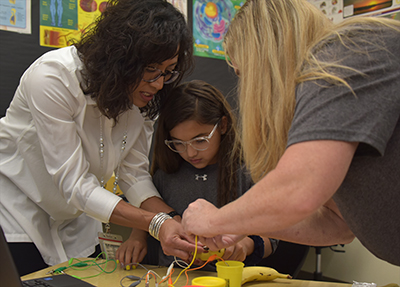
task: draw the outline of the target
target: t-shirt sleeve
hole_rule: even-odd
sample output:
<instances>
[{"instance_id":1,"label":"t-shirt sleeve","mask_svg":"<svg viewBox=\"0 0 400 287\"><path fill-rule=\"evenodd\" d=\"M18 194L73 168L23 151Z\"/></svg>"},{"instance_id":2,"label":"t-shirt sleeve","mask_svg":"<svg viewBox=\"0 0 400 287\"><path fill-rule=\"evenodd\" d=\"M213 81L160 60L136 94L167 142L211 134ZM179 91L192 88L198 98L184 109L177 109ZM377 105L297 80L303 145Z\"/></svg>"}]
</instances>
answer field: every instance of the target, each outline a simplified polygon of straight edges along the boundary
<instances>
[{"instance_id":1,"label":"t-shirt sleeve","mask_svg":"<svg viewBox=\"0 0 400 287\"><path fill-rule=\"evenodd\" d=\"M337 85L321 80L304 82L296 88L296 104L294 116L289 133L287 146L300 142L318 140L334 140L352 142L359 142L362 150L371 154L384 155L386 145L391 136L399 118L400 110L400 61L390 49L391 45L385 49L377 49L376 45L371 43L371 47L365 47L367 53L359 53L341 48L345 60L344 64L353 69L339 70L334 71L341 73L352 88L354 93L349 88L342 85ZM326 48L328 52L336 50L338 45Z\"/></svg>"}]
</instances>

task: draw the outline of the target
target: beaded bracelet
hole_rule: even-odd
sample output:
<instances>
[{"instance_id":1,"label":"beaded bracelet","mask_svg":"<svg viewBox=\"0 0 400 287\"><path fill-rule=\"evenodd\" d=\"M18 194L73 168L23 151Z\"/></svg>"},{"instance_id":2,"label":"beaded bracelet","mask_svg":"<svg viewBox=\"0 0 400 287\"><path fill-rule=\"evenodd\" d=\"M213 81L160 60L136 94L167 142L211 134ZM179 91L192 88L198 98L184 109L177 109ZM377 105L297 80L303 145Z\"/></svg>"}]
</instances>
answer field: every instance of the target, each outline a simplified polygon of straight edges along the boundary
<instances>
[{"instance_id":1,"label":"beaded bracelet","mask_svg":"<svg viewBox=\"0 0 400 287\"><path fill-rule=\"evenodd\" d=\"M152 219L149 226L149 234L156 239L159 240L159 232L162 225L166 220L171 219L172 219L172 217L166 213L162 212L161 212L157 214L152 218Z\"/></svg>"}]
</instances>

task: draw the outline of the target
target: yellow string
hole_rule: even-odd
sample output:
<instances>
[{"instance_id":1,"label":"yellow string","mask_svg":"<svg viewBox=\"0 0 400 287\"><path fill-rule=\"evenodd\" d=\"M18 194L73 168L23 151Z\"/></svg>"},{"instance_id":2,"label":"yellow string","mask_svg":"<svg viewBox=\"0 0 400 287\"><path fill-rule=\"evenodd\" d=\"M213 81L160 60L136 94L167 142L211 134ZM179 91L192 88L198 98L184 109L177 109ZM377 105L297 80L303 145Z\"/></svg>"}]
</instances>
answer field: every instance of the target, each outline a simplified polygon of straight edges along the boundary
<instances>
[{"instance_id":1,"label":"yellow string","mask_svg":"<svg viewBox=\"0 0 400 287\"><path fill-rule=\"evenodd\" d=\"M173 284L167 284L171 287L175 285L179 278L180 278L181 274L191 267L191 266L195 260L197 253L197 234L195 237L195 251L193 255L193 258L190 264L184 269L180 272L177 278Z\"/></svg>"}]
</instances>

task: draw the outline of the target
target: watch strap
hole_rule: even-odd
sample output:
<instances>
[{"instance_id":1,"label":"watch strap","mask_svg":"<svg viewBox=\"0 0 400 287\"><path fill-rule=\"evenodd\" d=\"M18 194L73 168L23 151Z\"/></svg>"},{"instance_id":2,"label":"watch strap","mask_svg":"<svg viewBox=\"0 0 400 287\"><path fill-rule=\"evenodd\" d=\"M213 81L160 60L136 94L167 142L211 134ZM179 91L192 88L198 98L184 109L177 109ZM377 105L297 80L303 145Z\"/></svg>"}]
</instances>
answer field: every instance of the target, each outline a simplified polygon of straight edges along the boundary
<instances>
[{"instance_id":1,"label":"watch strap","mask_svg":"<svg viewBox=\"0 0 400 287\"><path fill-rule=\"evenodd\" d=\"M179 215L180 217L180 214L176 211L174 210L168 213L167 214L173 218L174 216Z\"/></svg>"}]
</instances>

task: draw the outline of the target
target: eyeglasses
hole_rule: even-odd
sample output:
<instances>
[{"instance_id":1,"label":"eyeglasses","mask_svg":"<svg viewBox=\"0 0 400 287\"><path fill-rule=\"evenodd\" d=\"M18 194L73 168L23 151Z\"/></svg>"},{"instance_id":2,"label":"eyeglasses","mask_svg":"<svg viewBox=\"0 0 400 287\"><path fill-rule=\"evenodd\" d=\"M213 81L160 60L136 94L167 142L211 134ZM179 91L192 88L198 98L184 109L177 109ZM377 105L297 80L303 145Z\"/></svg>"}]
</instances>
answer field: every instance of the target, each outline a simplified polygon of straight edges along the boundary
<instances>
[{"instance_id":1,"label":"eyeglasses","mask_svg":"<svg viewBox=\"0 0 400 287\"><path fill-rule=\"evenodd\" d=\"M143 81L151 83L157 81L162 75L164 78L164 84L168 84L173 82L177 79L179 75L179 71L171 71L167 70L163 72L159 69L149 66L144 69L143 79L142 77Z\"/></svg>"},{"instance_id":2,"label":"eyeglasses","mask_svg":"<svg viewBox=\"0 0 400 287\"><path fill-rule=\"evenodd\" d=\"M188 141L172 140L166 140L164 141L167 146L173 151L179 153L185 152L187 149L187 145L191 145L195 150L202 151L207 150L209 146L209 141L215 132L219 122L217 122L214 127L213 129L208 136L194 138L194 139Z\"/></svg>"}]
</instances>

